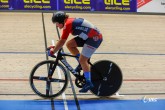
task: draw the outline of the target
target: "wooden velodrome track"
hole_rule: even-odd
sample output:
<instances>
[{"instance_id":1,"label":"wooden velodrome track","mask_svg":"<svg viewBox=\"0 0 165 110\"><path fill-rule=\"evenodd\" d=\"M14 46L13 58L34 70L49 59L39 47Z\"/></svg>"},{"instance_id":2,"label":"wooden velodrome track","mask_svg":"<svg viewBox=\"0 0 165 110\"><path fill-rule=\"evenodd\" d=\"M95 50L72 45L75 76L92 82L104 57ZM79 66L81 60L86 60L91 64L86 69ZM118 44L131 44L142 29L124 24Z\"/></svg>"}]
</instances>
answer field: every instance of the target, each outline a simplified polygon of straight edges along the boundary
<instances>
[{"instance_id":1,"label":"wooden velodrome track","mask_svg":"<svg viewBox=\"0 0 165 110\"><path fill-rule=\"evenodd\" d=\"M122 86L119 91L120 94L124 95L123 97L119 97L115 95L111 97L107 97L107 99L115 98L120 99L142 99L142 97L147 96L156 98L165 99L165 24L165 16L159 15L139 15L117 14L99 14L69 13L70 17L82 17L91 21L100 29L104 37L104 41L101 46L92 57L92 62L102 59L106 59L111 60L117 63L120 67L123 73L124 80ZM38 96L34 94L29 85L28 79L30 72L34 65L43 60L46 60L45 53L45 42L43 30L42 13L15 13L0 12L0 79L0 99L10 100L15 99L26 100L43 99ZM51 39L58 40L55 26L51 22L52 13L44 13L44 18L46 33L47 44L48 46L52 44ZM100 99L89 92L86 94L82 94L78 93L78 88L74 85L78 99ZM69 83L67 90L65 91L66 99L74 100L73 92ZM65 45L64 47L65 52L68 52ZM63 97L59 97L56 99L60 99ZM71 35L70 38L74 38Z\"/></svg>"}]
</instances>

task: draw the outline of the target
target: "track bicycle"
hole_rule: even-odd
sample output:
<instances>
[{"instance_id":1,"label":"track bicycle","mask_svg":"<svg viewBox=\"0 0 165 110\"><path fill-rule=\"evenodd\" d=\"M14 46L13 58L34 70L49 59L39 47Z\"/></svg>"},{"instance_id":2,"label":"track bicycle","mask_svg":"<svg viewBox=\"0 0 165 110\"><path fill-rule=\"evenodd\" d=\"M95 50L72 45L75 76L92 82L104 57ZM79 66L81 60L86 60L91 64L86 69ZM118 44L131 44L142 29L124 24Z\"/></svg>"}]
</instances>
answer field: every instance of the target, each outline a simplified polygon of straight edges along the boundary
<instances>
[{"instance_id":1,"label":"track bicycle","mask_svg":"<svg viewBox=\"0 0 165 110\"><path fill-rule=\"evenodd\" d=\"M57 55L53 56L54 60L48 60L42 61L35 65L31 72L29 80L30 81L30 85L33 91L38 95L44 98L54 98L60 95L64 92L67 87L68 83L68 71L74 75L75 79L75 84L78 88L82 88L85 83L85 79L81 68L79 68L76 72L75 69L66 61L65 57L71 57L75 58L78 56L74 56L63 52L61 48L57 53ZM110 96L116 93L119 89L121 87L123 78L122 79L122 74L121 70L118 66L118 65L111 61L107 60L101 60L94 63L93 62L92 64L90 60L88 62L91 68L91 80L94 86L90 91L95 95L100 97L109 96Z\"/></svg>"}]
</instances>

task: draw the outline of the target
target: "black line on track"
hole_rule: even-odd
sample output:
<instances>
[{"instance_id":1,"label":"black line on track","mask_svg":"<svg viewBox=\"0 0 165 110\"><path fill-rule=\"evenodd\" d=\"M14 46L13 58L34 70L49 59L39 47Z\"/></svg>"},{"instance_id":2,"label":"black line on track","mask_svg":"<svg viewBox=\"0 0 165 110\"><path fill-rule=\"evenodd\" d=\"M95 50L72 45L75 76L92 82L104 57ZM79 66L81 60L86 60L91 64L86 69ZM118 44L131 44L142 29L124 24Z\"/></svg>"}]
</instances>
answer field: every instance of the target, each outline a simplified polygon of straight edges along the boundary
<instances>
[{"instance_id":1,"label":"black line on track","mask_svg":"<svg viewBox=\"0 0 165 110\"><path fill-rule=\"evenodd\" d=\"M48 60L48 56L46 52L47 50L47 40L45 27L44 16L43 11L42 13L42 20L43 28L44 36L45 50L46 60ZM53 99L50 99L51 103L51 106L52 110L55 110L55 106L54 101ZM47 69L48 69L48 68L47 67Z\"/></svg>"},{"instance_id":2,"label":"black line on track","mask_svg":"<svg viewBox=\"0 0 165 110\"><path fill-rule=\"evenodd\" d=\"M45 48L46 60L48 60L48 55L46 54L47 46L47 41L46 34L45 25L43 11L42 13L42 20L43 28L44 38Z\"/></svg>"},{"instance_id":3,"label":"black line on track","mask_svg":"<svg viewBox=\"0 0 165 110\"><path fill-rule=\"evenodd\" d=\"M80 110L80 105L78 101L78 100L74 86L72 80L69 70L67 70L68 74L67 72L70 82L70 83L74 97L77 109L78 110ZM60 39L60 34L57 26L56 29L59 39ZM63 47L62 50L64 53ZM64 58L66 61L65 55Z\"/></svg>"}]
</instances>

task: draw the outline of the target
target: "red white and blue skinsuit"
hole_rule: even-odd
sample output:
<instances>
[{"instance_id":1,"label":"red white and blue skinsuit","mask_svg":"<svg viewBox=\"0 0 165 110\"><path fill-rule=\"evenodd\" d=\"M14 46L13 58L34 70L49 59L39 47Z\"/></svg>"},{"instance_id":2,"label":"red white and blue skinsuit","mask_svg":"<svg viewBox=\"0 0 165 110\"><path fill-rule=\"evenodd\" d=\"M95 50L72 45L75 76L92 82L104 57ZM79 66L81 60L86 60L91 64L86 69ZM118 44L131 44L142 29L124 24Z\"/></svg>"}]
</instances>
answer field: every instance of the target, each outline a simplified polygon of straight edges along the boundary
<instances>
[{"instance_id":1,"label":"red white and blue skinsuit","mask_svg":"<svg viewBox=\"0 0 165 110\"><path fill-rule=\"evenodd\" d=\"M75 39L76 42L78 46L82 46L83 47L82 52L83 55L87 57L91 57L91 56L99 46L101 44L102 40L102 34L100 32L93 24L86 20L82 18L70 18L66 19L63 30L61 38L63 39L67 39L70 33L71 34L74 36L78 36ZM82 43L83 41L83 45L79 45Z\"/></svg>"}]
</instances>

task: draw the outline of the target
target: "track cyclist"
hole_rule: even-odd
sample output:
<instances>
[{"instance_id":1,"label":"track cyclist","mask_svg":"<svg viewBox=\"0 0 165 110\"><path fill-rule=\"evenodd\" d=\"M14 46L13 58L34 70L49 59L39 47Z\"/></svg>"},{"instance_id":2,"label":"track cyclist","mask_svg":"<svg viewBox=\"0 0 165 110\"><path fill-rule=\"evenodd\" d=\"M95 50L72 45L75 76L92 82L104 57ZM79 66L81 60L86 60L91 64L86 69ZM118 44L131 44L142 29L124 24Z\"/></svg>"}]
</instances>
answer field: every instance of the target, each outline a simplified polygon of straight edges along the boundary
<instances>
[{"instance_id":1,"label":"track cyclist","mask_svg":"<svg viewBox=\"0 0 165 110\"><path fill-rule=\"evenodd\" d=\"M91 76L90 67L88 63L88 61L89 59L100 45L103 39L102 40L102 35L100 32L93 24L86 20L82 18L70 18L66 13L62 11L57 11L59 12L54 12L52 17L52 21L59 29L63 29L62 34L59 41L56 44L56 45L49 50L48 53L49 56L53 56L58 50L62 48L62 47L65 43L69 35L70 34L71 34L75 37L67 42L66 45L69 50L73 55L78 56L77 60L78 60L80 64L76 69L81 67L84 73L84 75L86 82L82 89L78 92L85 93L89 90L94 87L91 80ZM82 47L82 51L81 54L77 48L77 47Z\"/></svg>"}]
</instances>

